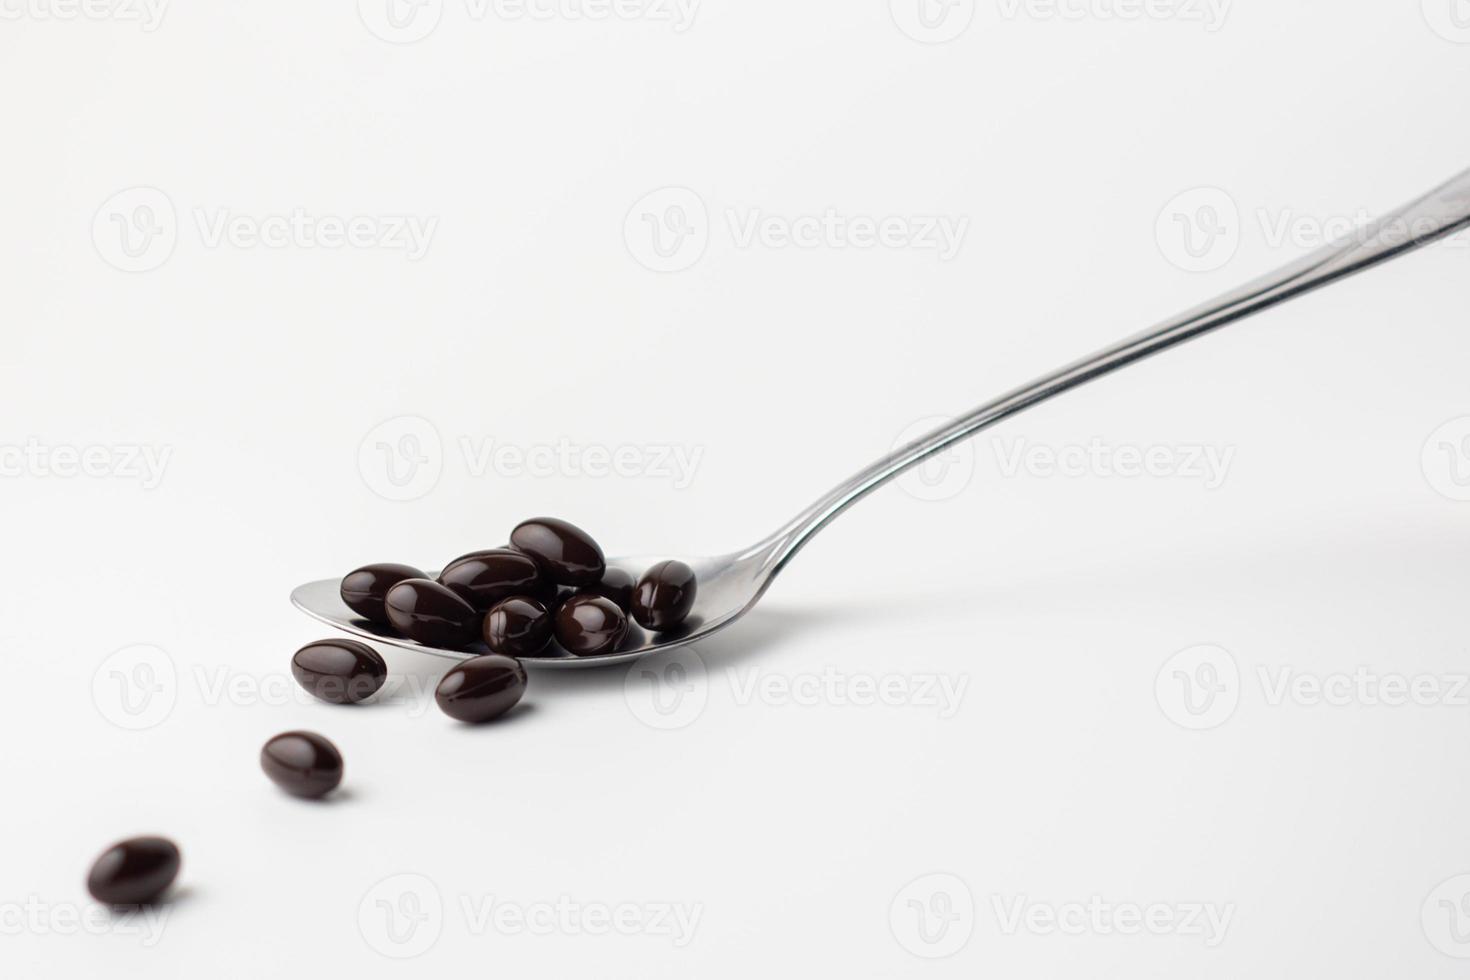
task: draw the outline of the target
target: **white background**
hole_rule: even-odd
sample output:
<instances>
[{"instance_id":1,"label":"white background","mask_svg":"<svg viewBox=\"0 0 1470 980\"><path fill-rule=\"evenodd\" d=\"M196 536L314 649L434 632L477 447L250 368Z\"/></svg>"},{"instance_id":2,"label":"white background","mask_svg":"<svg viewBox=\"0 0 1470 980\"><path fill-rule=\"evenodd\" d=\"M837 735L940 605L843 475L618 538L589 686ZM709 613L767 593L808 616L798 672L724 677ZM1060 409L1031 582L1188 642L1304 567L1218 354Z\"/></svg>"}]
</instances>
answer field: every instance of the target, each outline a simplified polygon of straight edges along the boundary
<instances>
[{"instance_id":1,"label":"white background","mask_svg":"<svg viewBox=\"0 0 1470 980\"><path fill-rule=\"evenodd\" d=\"M0 973L7 977L389 976L658 977L1455 977L1470 954L1467 721L1470 442L1467 241L1450 241L1034 409L851 511L803 552L752 615L680 664L533 676L525 707L501 724L467 729L417 696L447 665L389 651L399 697L354 710L305 702L285 673L293 650L324 633L286 603L293 585L382 559L432 566L544 513L585 525L611 553L723 553L757 540L924 420L952 414L1307 251L1316 232L1401 203L1470 164L1463 98L1470 72L1470 11L1449 1L1248 0L1128 5L958 0L925 29L907 1L702 0L687 19L593 17L596 7L429 4L395 34L380 3L173 3L154 22L121 0L76 13L66 0L2 0L0 417L4 702L0 715ZM175 838L185 866L160 936L96 914L82 881L96 852L138 832ZM346 754L345 788L322 806L287 799L257 769L259 744L292 727L322 731ZM642 932L600 935L568 921L518 932L478 913L558 902L638 919ZM1369 687L1323 704L1280 680L1325 681L1358 670L1421 685L1420 703L1386 704ZM1053 472L1035 452L1162 448L1153 476L1095 463ZM804 248L741 233L753 215L793 229L831 210L849 229ZM1087 902L1162 915L1157 935L1090 918L1050 932L1044 917ZM296 212L328 228L268 246L248 233ZM375 236L406 216L434 230L421 256ZM858 248L863 221L887 218L919 239ZM921 246L931 217L965 225L956 255ZM1230 916L1222 935L1182 922L1196 903ZM487 441L550 465L479 464ZM692 936L654 923L659 908L698 913ZM334 244L329 223L360 217L368 241ZM687 481L657 462L665 448L699 460ZM135 449L168 456L154 480L124 458ZM1213 480L1188 462L1205 449L1230 462ZM964 692L947 710L926 687L943 681ZM625 446L623 475L586 474ZM647 220L670 220L656 253ZM1214 680L1214 702L1180 678ZM90 476L66 460L92 447Z\"/></svg>"}]
</instances>

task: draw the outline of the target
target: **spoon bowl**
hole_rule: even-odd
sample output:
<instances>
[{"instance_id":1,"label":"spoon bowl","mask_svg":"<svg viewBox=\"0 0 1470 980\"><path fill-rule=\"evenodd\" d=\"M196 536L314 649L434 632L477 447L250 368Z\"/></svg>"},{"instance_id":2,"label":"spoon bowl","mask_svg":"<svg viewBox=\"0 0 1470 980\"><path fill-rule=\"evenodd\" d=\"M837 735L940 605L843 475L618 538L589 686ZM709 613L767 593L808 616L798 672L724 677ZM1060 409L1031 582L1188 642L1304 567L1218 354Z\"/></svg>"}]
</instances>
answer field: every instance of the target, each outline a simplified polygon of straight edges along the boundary
<instances>
[{"instance_id":1,"label":"spoon bowl","mask_svg":"<svg viewBox=\"0 0 1470 980\"><path fill-rule=\"evenodd\" d=\"M594 656L573 656L552 642L543 655L518 658L531 668L581 668L630 662L658 650L665 650L696 642L728 626L753 605L769 582L769 576L761 580L759 555L748 554L708 558L681 558L696 571L697 591L694 609L682 625L673 631L651 633L629 618L629 634L615 652ZM361 617L341 600L339 578L304 583L291 593L291 602L307 615L347 633L374 642L460 661L490 652L479 642L463 649L436 648L420 644ZM607 566L621 569L637 580L647 569L670 555L607 559Z\"/></svg>"},{"instance_id":2,"label":"spoon bowl","mask_svg":"<svg viewBox=\"0 0 1470 980\"><path fill-rule=\"evenodd\" d=\"M782 568L812 536L858 500L928 458L1025 409L1126 366L1387 261L1470 227L1470 171L1466 171L1433 191L1326 246L1226 294L1007 393L887 455L831 491L771 537L744 552L714 558L682 559L696 572L697 592L693 613L678 630L650 634L633 623L622 647L611 654L577 657L556 649L552 655L522 659L530 667L571 668L623 663L660 651L693 643L729 626L756 603ZM463 650L434 649L400 637L357 616L340 598L338 579L302 584L291 596L295 606L328 624L365 639L461 660L487 651L482 647ZM660 557L611 559L607 564L630 573L635 580Z\"/></svg>"}]
</instances>

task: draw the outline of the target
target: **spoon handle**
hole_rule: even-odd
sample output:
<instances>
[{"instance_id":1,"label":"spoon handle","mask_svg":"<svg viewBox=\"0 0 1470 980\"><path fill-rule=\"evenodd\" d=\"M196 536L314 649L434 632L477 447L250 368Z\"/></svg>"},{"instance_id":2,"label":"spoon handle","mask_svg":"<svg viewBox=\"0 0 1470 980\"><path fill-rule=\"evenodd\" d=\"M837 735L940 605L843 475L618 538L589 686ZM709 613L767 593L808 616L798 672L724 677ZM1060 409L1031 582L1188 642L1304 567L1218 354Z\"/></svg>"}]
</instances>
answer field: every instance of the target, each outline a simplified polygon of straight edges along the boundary
<instances>
[{"instance_id":1,"label":"spoon handle","mask_svg":"<svg viewBox=\"0 0 1470 980\"><path fill-rule=\"evenodd\" d=\"M1428 194L1325 247L1200 306L1008 392L882 458L837 487L753 550L766 552L764 565L770 575L778 571L813 535L858 500L915 465L994 424L1057 395L1133 363L1470 227L1470 173L1469 169Z\"/></svg>"}]
</instances>

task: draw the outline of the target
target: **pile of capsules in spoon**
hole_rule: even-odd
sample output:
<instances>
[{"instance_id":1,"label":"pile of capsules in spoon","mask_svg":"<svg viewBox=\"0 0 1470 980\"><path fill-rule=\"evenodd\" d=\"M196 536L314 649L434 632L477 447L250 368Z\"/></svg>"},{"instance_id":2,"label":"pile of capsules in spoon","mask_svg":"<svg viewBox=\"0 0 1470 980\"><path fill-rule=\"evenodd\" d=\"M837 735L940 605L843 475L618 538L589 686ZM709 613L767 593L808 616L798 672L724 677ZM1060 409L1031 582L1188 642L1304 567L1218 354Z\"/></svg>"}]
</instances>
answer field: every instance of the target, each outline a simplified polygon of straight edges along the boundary
<instances>
[{"instance_id":1,"label":"pile of capsules in spoon","mask_svg":"<svg viewBox=\"0 0 1470 980\"><path fill-rule=\"evenodd\" d=\"M374 564L352 571L341 582L342 600L364 620L426 646L468 652L480 642L491 652L462 661L445 673L434 694L443 713L461 722L482 723L502 716L521 700L528 681L522 658L591 657L616 652L630 632L629 619L651 632L675 631L688 619L697 593L696 573L677 559L655 563L638 580L606 563L599 545L580 528L555 518L536 518L516 526L507 547L473 552L454 560L436 577L402 564ZM86 885L98 901L123 908L154 903L163 897L179 873L181 862L178 846L162 837L137 837L116 843L94 862ZM343 705L357 704L375 695L387 680L387 665L376 649L355 640L337 638L308 643L292 657L291 670L298 683L320 701ZM325 797L341 784L345 764L335 744L315 732L292 731L273 736L260 751L260 763L264 773L284 791L307 800Z\"/></svg>"}]
</instances>

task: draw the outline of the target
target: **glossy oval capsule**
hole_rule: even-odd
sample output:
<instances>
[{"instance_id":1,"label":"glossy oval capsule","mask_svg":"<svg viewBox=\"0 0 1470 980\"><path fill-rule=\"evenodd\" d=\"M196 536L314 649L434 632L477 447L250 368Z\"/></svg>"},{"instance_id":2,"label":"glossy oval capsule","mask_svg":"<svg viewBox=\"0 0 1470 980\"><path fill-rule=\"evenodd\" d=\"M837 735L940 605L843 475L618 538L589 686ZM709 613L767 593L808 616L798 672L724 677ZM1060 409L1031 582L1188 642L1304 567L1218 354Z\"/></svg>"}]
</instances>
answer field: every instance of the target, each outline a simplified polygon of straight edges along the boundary
<instances>
[{"instance_id":1,"label":"glossy oval capsule","mask_svg":"<svg viewBox=\"0 0 1470 980\"><path fill-rule=\"evenodd\" d=\"M457 650L476 639L480 623L480 614L457 594L438 582L426 579L409 579L399 583L389 590L385 602L390 623L399 633L424 645Z\"/></svg>"},{"instance_id":2,"label":"glossy oval capsule","mask_svg":"<svg viewBox=\"0 0 1470 980\"><path fill-rule=\"evenodd\" d=\"M578 656L593 656L614 652L628 632L628 619L614 602L602 596L584 594L575 596L563 602L556 612L554 630L556 639L568 652Z\"/></svg>"},{"instance_id":3,"label":"glossy oval capsule","mask_svg":"<svg viewBox=\"0 0 1470 980\"><path fill-rule=\"evenodd\" d=\"M508 549L497 549L463 556L445 568L438 580L479 611L484 612L500 601L515 596L544 597L550 590L542 579L537 563L528 555Z\"/></svg>"},{"instance_id":4,"label":"glossy oval capsule","mask_svg":"<svg viewBox=\"0 0 1470 980\"><path fill-rule=\"evenodd\" d=\"M592 593L610 599L626 613L630 612L636 583L631 574L619 568L609 566L605 571L599 583L586 589Z\"/></svg>"},{"instance_id":5,"label":"glossy oval capsule","mask_svg":"<svg viewBox=\"0 0 1470 980\"><path fill-rule=\"evenodd\" d=\"M527 674L522 664L513 658L497 654L471 658L457 665L445 674L436 689L436 701L445 714L461 722L476 723L488 721L503 715L518 703L524 694L527 682Z\"/></svg>"},{"instance_id":6,"label":"glossy oval capsule","mask_svg":"<svg viewBox=\"0 0 1470 980\"><path fill-rule=\"evenodd\" d=\"M579 528L567 522L554 518L538 518L523 522L514 529L510 537L512 547L534 559L547 579L553 583L576 586L591 585L600 581L606 567L602 550L592 538Z\"/></svg>"},{"instance_id":7,"label":"glossy oval capsule","mask_svg":"<svg viewBox=\"0 0 1470 980\"><path fill-rule=\"evenodd\" d=\"M114 845L97 858L90 871L87 882L88 891L98 901L106 904L123 906L152 904L161 898L177 877L181 864L181 855L176 845L162 837L140 837L124 840Z\"/></svg>"},{"instance_id":8,"label":"glossy oval capsule","mask_svg":"<svg viewBox=\"0 0 1470 980\"><path fill-rule=\"evenodd\" d=\"M483 626L483 640L491 652L512 657L535 656L547 646L552 636L552 616L544 604L530 597L516 596L498 602L486 615Z\"/></svg>"},{"instance_id":9,"label":"glossy oval capsule","mask_svg":"<svg viewBox=\"0 0 1470 980\"><path fill-rule=\"evenodd\" d=\"M665 631L681 625L692 610L697 592L697 581L693 569L681 560L667 560L656 563L641 577L634 592L632 607L633 618L642 626L650 630Z\"/></svg>"},{"instance_id":10,"label":"glossy oval capsule","mask_svg":"<svg viewBox=\"0 0 1470 980\"><path fill-rule=\"evenodd\" d=\"M380 625L390 625L385 606L386 595L393 586L404 580L427 577L424 572L410 566L394 563L380 563L361 567L348 574L342 581L340 588L341 597L346 605L365 619Z\"/></svg>"},{"instance_id":11,"label":"glossy oval capsule","mask_svg":"<svg viewBox=\"0 0 1470 980\"><path fill-rule=\"evenodd\" d=\"M387 676L386 663L378 652L366 644L349 639L333 638L308 644L297 651L291 661L292 674L301 687L320 700L334 704L354 704L373 696L383 685Z\"/></svg>"},{"instance_id":12,"label":"glossy oval capsule","mask_svg":"<svg viewBox=\"0 0 1470 980\"><path fill-rule=\"evenodd\" d=\"M298 797L314 799L324 796L340 784L344 769L342 756L333 743L315 732L295 731L276 735L263 746L260 756L261 767L270 779L287 792Z\"/></svg>"}]
</instances>

